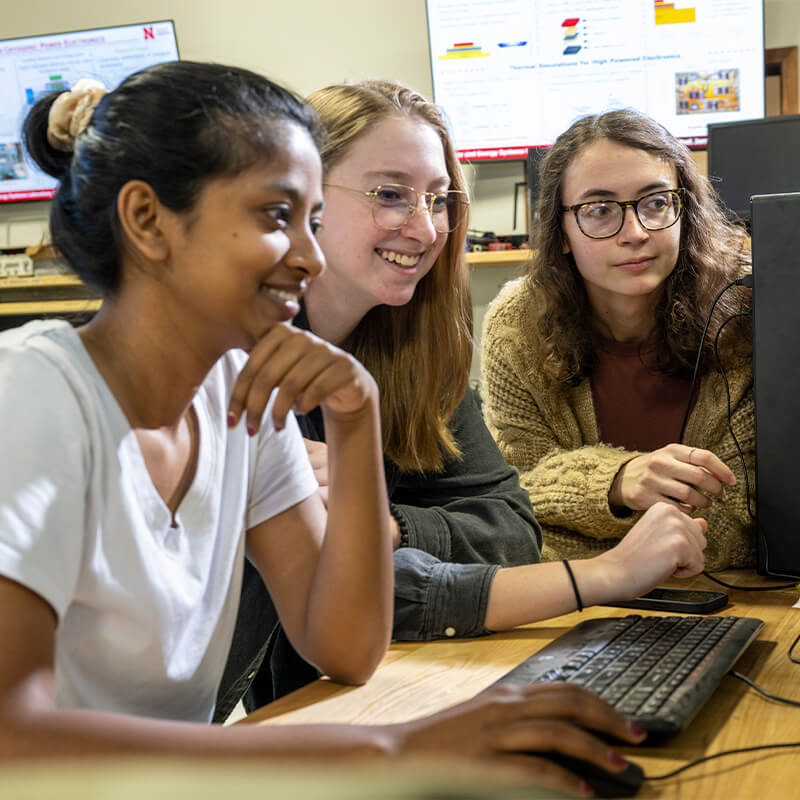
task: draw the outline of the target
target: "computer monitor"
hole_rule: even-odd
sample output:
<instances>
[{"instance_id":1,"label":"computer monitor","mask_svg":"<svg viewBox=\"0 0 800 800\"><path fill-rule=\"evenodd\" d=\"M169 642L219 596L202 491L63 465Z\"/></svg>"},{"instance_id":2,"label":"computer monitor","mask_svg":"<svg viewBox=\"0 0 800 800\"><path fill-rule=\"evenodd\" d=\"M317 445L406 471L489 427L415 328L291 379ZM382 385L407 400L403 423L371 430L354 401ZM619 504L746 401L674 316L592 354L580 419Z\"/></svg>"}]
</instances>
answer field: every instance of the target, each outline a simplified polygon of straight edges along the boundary
<instances>
[{"instance_id":1,"label":"computer monitor","mask_svg":"<svg viewBox=\"0 0 800 800\"><path fill-rule=\"evenodd\" d=\"M723 203L732 214L746 221L750 219L750 196L800 191L800 115L788 115L747 121L713 124L708 126L708 174Z\"/></svg>"},{"instance_id":2,"label":"computer monitor","mask_svg":"<svg viewBox=\"0 0 800 800\"><path fill-rule=\"evenodd\" d=\"M0 203L46 200L55 194L57 181L41 171L25 153L20 133L24 119L30 108L42 95L71 88L80 78L95 78L111 90L131 73L154 64L178 59L178 47L173 22L169 20L157 21L4 40L0 40Z\"/></svg>"},{"instance_id":3,"label":"computer monitor","mask_svg":"<svg viewBox=\"0 0 800 800\"><path fill-rule=\"evenodd\" d=\"M800 221L800 192L752 197L753 309L753 357L756 447L756 505L758 560L757 569L760 574L796 578L800 577L800 472L797 465L797 455L800 450L800 418L797 411L797 399L800 394Z\"/></svg>"},{"instance_id":4,"label":"computer monitor","mask_svg":"<svg viewBox=\"0 0 800 800\"><path fill-rule=\"evenodd\" d=\"M525 158L525 148L547 146L579 116L620 108L636 108L657 120L688 146L705 146L708 123L758 118L764 115L764 0L572 0L426 0L433 99L448 112L458 157L467 161Z\"/></svg>"}]
</instances>

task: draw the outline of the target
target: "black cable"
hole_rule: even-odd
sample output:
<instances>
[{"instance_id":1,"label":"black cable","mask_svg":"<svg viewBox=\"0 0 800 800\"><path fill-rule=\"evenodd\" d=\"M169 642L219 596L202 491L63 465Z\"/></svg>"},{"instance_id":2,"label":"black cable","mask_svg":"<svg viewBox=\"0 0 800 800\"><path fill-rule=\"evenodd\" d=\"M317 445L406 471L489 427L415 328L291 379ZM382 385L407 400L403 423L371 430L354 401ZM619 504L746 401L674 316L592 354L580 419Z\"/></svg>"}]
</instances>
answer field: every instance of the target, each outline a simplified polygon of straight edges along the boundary
<instances>
[{"instance_id":1,"label":"black cable","mask_svg":"<svg viewBox=\"0 0 800 800\"><path fill-rule=\"evenodd\" d=\"M703 574L712 581L726 588L742 591L769 591L774 590L797 589L800 587L800 582L796 583L775 585L759 586L743 586L730 584L714 576L706 571L703 571Z\"/></svg>"},{"instance_id":2,"label":"black cable","mask_svg":"<svg viewBox=\"0 0 800 800\"><path fill-rule=\"evenodd\" d=\"M715 759L730 755L754 752L761 750L800 748L800 742L788 742L763 745L727 750L694 760L670 772L660 775L655 776L645 775L643 780L652 781L657 781L669 779L689 769L697 766L701 764Z\"/></svg>"},{"instance_id":3,"label":"black cable","mask_svg":"<svg viewBox=\"0 0 800 800\"><path fill-rule=\"evenodd\" d=\"M656 776L645 775L644 779L650 781L664 780L673 777L682 772L705 762L718 758L729 755L773 749L784 749L800 747L800 742L790 742L755 746L724 751L692 761L668 773ZM800 701L778 696L764 689L746 676L738 672L731 670L727 674L740 680L767 698L778 702L793 706L800 707ZM788 653L789 659L795 663L800 663L800 659L793 657L792 652L800 639L799 634L790 647Z\"/></svg>"},{"instance_id":4,"label":"black cable","mask_svg":"<svg viewBox=\"0 0 800 800\"><path fill-rule=\"evenodd\" d=\"M722 322L716 334L713 349L718 369L723 379L727 400L727 425L738 453L742 466L745 482L747 510L751 519L756 519L751 506L749 476L742 450L731 424L731 403L729 383L719 355L718 344L722 329L732 320L739 317L747 317L752 315L752 309L746 312L740 312L731 316ZM702 359L704 341L716 304L724 293L734 286L743 286L753 289L753 275L748 275L730 282L719 291L711 304L701 336L691 383L688 401L681 427L678 441L683 441L685 430L691 410L693 397ZM782 584L774 586L764 586L752 587L733 585L716 578L706 571L702 573L711 580L727 588L744 591L762 591L792 589L796 588L799 584Z\"/></svg>"},{"instance_id":5,"label":"black cable","mask_svg":"<svg viewBox=\"0 0 800 800\"><path fill-rule=\"evenodd\" d=\"M679 435L678 441L682 443L692 404L697 380L699 374L703 351L703 346L708 328L710 324L713 314L716 305L724 293L734 286L740 285L752 288L752 276L749 275L730 282L721 289L715 297L709 309L698 347L697 355L691 382L689 396Z\"/></svg>"},{"instance_id":6,"label":"black cable","mask_svg":"<svg viewBox=\"0 0 800 800\"><path fill-rule=\"evenodd\" d=\"M749 474L742 450L732 426L732 417L730 389L726 373L719 354L719 339L723 329L731 321L737 318L751 316L752 308L746 312L739 312L730 316L722 322L715 336L713 350L718 370L723 380L727 402L727 426L737 451L741 463L745 484L745 494L748 513L751 519L756 519L751 506ZM764 591L790 589L798 588L798 583L755 587L740 586L727 583L716 578L704 571L704 575L713 581L727 588L745 591Z\"/></svg>"},{"instance_id":7,"label":"black cable","mask_svg":"<svg viewBox=\"0 0 800 800\"><path fill-rule=\"evenodd\" d=\"M792 643L789 648L787 655L790 661L797 664L800 664L800 659L794 656L793 653L794 649L800 641L800 633Z\"/></svg>"},{"instance_id":8,"label":"black cable","mask_svg":"<svg viewBox=\"0 0 800 800\"><path fill-rule=\"evenodd\" d=\"M763 688L757 684L751 679L740 673L732 670L728 674L740 680L745 683L756 691L769 699L792 706L800 707L800 701L794 700L776 695ZM790 652L794 645L790 648ZM795 643L798 642L796 638Z\"/></svg>"},{"instance_id":9,"label":"black cable","mask_svg":"<svg viewBox=\"0 0 800 800\"><path fill-rule=\"evenodd\" d=\"M747 467L742 450L733 428L731 419L732 415L730 389L726 373L721 361L718 348L719 340L722 331L727 324L735 319L743 317L750 317L751 309L746 312L740 312L732 315L722 322L715 336L713 350L718 370L722 377L724 383L727 401L727 426L737 451L741 464L744 476L747 508L750 518L755 520L755 516L752 511L750 500L750 487Z\"/></svg>"},{"instance_id":10,"label":"black cable","mask_svg":"<svg viewBox=\"0 0 800 800\"><path fill-rule=\"evenodd\" d=\"M745 494L748 513L751 519L756 519L751 507L749 474L742 450L732 426L732 416L730 388L726 373L719 354L719 339L722 331L729 322L737 318L750 316L752 309L745 312L739 312L729 317L722 322L715 336L713 350L718 370L723 380L725 388L727 403L727 426L737 451L741 463L745 484ZM749 587L730 584L716 578L704 571L704 575L713 581L727 588L745 591L752 591L792 589L796 588L798 584L783 584L772 586Z\"/></svg>"}]
</instances>

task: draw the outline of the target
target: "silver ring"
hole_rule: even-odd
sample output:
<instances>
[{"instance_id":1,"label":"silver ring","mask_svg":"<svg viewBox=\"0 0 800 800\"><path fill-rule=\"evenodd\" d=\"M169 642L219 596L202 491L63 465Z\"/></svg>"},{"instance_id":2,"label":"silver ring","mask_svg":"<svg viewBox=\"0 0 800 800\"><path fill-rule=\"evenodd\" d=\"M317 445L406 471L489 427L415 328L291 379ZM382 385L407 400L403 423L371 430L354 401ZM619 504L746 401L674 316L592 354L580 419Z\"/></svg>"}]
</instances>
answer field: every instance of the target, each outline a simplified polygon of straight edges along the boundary
<instances>
[{"instance_id":1,"label":"silver ring","mask_svg":"<svg viewBox=\"0 0 800 800\"><path fill-rule=\"evenodd\" d=\"M694 447L690 449L688 456L688 463L693 466L692 457L693 453L697 449Z\"/></svg>"}]
</instances>

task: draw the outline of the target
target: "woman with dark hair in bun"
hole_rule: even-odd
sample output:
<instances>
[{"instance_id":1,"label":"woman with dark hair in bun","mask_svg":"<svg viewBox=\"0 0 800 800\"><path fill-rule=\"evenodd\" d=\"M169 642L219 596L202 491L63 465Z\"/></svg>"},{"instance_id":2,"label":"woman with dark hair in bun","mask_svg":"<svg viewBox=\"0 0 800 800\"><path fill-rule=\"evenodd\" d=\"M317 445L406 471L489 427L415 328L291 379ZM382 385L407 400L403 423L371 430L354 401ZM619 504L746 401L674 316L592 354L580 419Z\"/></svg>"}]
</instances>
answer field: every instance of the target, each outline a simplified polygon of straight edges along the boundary
<instances>
[{"instance_id":1,"label":"woman with dark hair in bun","mask_svg":"<svg viewBox=\"0 0 800 800\"><path fill-rule=\"evenodd\" d=\"M322 206L318 145L323 135L313 112L291 93L246 70L177 61L138 72L111 93L89 82L37 102L25 122L25 142L34 160L61 181L50 212L53 243L83 280L103 293L103 307L88 324L75 330L63 321L35 321L0 336L0 410L14 413L15 424L4 428L0 486L0 607L15 613L0 622L8 649L0 671L6 701L39 671L54 672L54 705L208 723L235 616L245 550L270 586L286 627L310 659L341 681L360 683L370 676L388 645L391 614L391 565L381 468L376 386L355 359L286 324L296 314L301 293L325 265L315 238ZM344 465L327 516L291 410L320 400L337 434L336 453ZM340 548L359 555L345 566L338 561ZM112 735L109 748L123 747Z\"/></svg>"}]
</instances>

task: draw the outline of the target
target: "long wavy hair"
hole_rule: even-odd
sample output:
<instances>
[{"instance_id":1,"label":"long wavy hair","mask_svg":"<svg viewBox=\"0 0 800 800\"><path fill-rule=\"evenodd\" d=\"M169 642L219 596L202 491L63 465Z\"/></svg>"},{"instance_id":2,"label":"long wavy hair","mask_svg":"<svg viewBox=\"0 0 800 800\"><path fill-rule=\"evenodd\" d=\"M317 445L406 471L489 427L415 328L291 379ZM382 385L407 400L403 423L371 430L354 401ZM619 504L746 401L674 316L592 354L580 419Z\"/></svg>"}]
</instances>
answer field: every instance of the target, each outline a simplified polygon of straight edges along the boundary
<instances>
[{"instance_id":1,"label":"long wavy hair","mask_svg":"<svg viewBox=\"0 0 800 800\"><path fill-rule=\"evenodd\" d=\"M560 135L539 166L539 191L532 237L533 253L525 279L536 298L537 332L544 342L544 371L555 381L575 385L590 373L594 362L594 328L588 295L572 254L563 252L562 193L564 174L571 163L587 146L604 139L651 154L676 167L678 186L684 189L679 255L656 309L656 329L659 339L658 371L691 376L708 311L718 291L749 269L750 254L744 229L725 218L711 183L700 173L689 150L657 122L635 110L620 110L581 118ZM703 343L702 371L712 367L714 338L726 319L748 307L749 292L736 286L719 299ZM719 340L726 345L735 340L726 329Z\"/></svg>"},{"instance_id":2,"label":"long wavy hair","mask_svg":"<svg viewBox=\"0 0 800 800\"><path fill-rule=\"evenodd\" d=\"M464 255L468 224L465 218L451 234L433 267L419 283L410 302L403 306L378 305L367 313L344 345L369 369L380 389L384 453L403 470L440 471L446 458L456 458L461 455L448 425L467 388L472 349L472 310L469 278ZM331 85L307 97L329 134L320 152L326 173L348 154L350 148L379 121L392 116L412 116L433 127L441 142L452 189L467 192L466 183L445 121L438 107L410 88L389 81L372 80L349 84Z\"/></svg>"}]
</instances>

